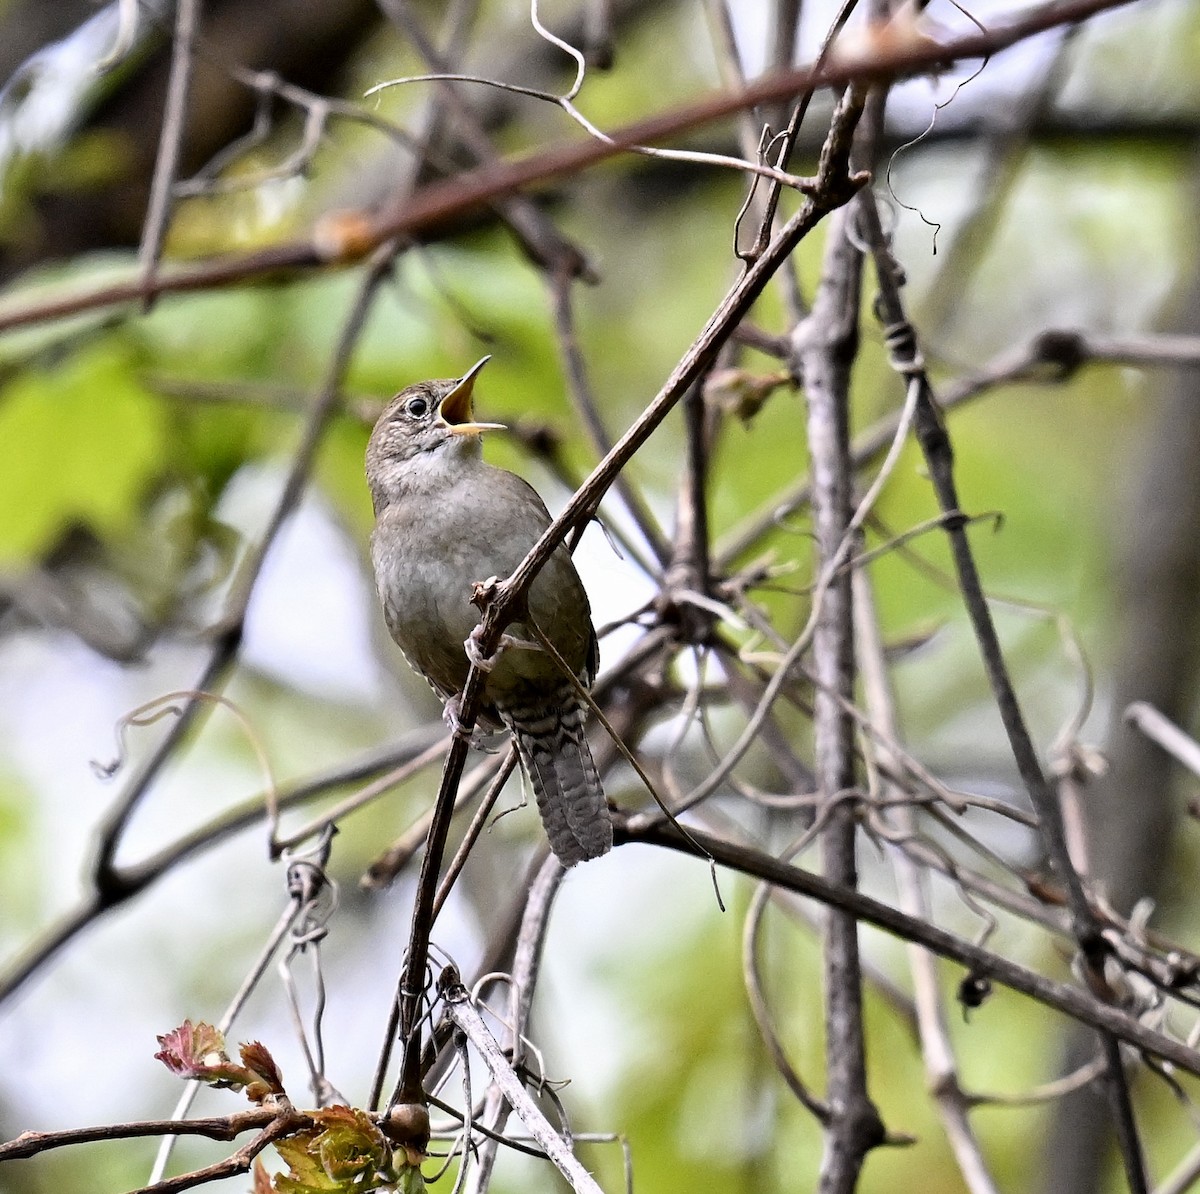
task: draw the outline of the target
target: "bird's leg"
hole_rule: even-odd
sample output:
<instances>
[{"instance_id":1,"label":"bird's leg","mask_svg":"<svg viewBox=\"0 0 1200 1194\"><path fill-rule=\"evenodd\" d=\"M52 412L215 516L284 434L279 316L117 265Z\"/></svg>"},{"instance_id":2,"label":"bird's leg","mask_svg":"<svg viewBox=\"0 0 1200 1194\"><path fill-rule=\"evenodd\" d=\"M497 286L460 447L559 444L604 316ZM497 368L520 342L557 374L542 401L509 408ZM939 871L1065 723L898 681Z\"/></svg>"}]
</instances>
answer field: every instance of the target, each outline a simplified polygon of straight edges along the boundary
<instances>
[{"instance_id":1,"label":"bird's leg","mask_svg":"<svg viewBox=\"0 0 1200 1194\"><path fill-rule=\"evenodd\" d=\"M497 753L499 747L493 744L497 733L476 727L469 732L461 721L461 693L456 693L445 700L443 711L443 719L454 736L465 740L473 750L491 754Z\"/></svg>"},{"instance_id":2,"label":"bird's leg","mask_svg":"<svg viewBox=\"0 0 1200 1194\"><path fill-rule=\"evenodd\" d=\"M491 672L502 652L507 649L535 650L539 651L543 650L540 644L505 633L502 633L495 651L489 655L484 654L479 642L482 632L482 624L475 627L464 642L464 648L469 662L484 672Z\"/></svg>"},{"instance_id":3,"label":"bird's leg","mask_svg":"<svg viewBox=\"0 0 1200 1194\"><path fill-rule=\"evenodd\" d=\"M541 645L503 632L492 654L485 654L480 645L483 623L476 625L464 643L465 652L470 663L486 673L490 673L501 653L504 649L542 650ZM473 583L471 601L482 610L495 598L500 586L499 578L493 575L485 580Z\"/></svg>"}]
</instances>

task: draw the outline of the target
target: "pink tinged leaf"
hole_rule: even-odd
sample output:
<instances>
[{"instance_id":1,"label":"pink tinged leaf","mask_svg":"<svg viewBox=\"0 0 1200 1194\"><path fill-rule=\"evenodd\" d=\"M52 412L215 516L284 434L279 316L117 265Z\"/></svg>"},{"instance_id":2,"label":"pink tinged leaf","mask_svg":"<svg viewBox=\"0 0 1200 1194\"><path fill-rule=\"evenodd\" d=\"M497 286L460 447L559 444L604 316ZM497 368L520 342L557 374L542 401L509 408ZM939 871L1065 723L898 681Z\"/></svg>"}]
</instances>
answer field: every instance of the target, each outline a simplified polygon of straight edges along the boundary
<instances>
[{"instance_id":1,"label":"pink tinged leaf","mask_svg":"<svg viewBox=\"0 0 1200 1194\"><path fill-rule=\"evenodd\" d=\"M246 1090L247 1098L260 1103L270 1096L281 1096L285 1094L281 1072L269 1051L259 1042L255 1041L240 1045L240 1056L246 1071L252 1078Z\"/></svg>"},{"instance_id":2,"label":"pink tinged leaf","mask_svg":"<svg viewBox=\"0 0 1200 1194\"><path fill-rule=\"evenodd\" d=\"M213 1065L228 1062L223 1037L219 1030L203 1021L195 1025L189 1019L177 1028L166 1034L156 1037L161 1049L154 1057L161 1061L173 1072L184 1077L197 1077L201 1071Z\"/></svg>"},{"instance_id":3,"label":"pink tinged leaf","mask_svg":"<svg viewBox=\"0 0 1200 1194\"><path fill-rule=\"evenodd\" d=\"M195 1025L188 1019L183 1024L171 1032L156 1037L161 1050L153 1056L179 1077L202 1081L211 1085L244 1086L255 1077L244 1067L232 1062L225 1051L224 1036L219 1030L203 1021Z\"/></svg>"}]
</instances>

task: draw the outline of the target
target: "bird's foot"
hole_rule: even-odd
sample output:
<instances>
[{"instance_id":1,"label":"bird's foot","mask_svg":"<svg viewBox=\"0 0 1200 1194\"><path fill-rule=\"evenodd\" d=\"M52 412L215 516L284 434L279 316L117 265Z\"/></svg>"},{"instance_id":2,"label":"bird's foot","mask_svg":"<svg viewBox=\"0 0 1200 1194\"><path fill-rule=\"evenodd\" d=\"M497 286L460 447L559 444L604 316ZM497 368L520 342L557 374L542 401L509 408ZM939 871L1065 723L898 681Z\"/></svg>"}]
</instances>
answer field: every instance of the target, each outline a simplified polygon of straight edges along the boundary
<instances>
[{"instance_id":1,"label":"bird's foot","mask_svg":"<svg viewBox=\"0 0 1200 1194\"><path fill-rule=\"evenodd\" d=\"M475 626L464 642L464 649L470 663L485 673L491 672L504 646L502 634L500 643L492 654L485 654L480 645L480 640L483 628L481 624Z\"/></svg>"},{"instance_id":2,"label":"bird's foot","mask_svg":"<svg viewBox=\"0 0 1200 1194\"><path fill-rule=\"evenodd\" d=\"M490 754L498 752L498 746L494 744L498 733L475 727L469 731L461 722L461 694L455 694L446 700L443 710L443 719L453 735L466 741L471 749Z\"/></svg>"},{"instance_id":3,"label":"bird's foot","mask_svg":"<svg viewBox=\"0 0 1200 1194\"><path fill-rule=\"evenodd\" d=\"M495 651L490 654L485 654L480 645L482 625L477 625L464 642L465 652L470 663L486 673L490 673L494 667L502 652L507 649L542 650L539 644L503 632Z\"/></svg>"}]
</instances>

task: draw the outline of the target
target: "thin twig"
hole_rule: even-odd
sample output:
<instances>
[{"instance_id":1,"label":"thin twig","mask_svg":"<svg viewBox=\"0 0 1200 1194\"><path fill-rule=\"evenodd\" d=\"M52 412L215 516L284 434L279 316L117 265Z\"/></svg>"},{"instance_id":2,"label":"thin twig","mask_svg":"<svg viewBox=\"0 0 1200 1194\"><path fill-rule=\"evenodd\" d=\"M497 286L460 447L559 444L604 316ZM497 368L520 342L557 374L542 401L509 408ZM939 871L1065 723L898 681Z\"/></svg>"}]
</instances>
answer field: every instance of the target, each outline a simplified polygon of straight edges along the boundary
<instances>
[{"instance_id":1,"label":"thin twig","mask_svg":"<svg viewBox=\"0 0 1200 1194\"><path fill-rule=\"evenodd\" d=\"M19 301L0 314L0 332L163 293L209 289L284 269L314 269L333 260L346 263L361 259L381 243L399 237L426 237L446 227L448 221L530 185L577 172L621 153L631 144L665 139L724 118L744 108L796 94L809 87L835 87L881 75L908 75L963 59L986 56L1050 29L1076 23L1134 0L1052 0L993 24L985 34L973 32L938 43L918 39L894 44L867 59L833 60L818 69L804 68L756 80L739 92L716 94L632 124L610 135L605 143L587 139L539 152L523 159L430 185L377 221L361 213L333 213L324 242L308 238L158 274L148 283L138 280L105 285L41 301Z\"/></svg>"},{"instance_id":2,"label":"thin twig","mask_svg":"<svg viewBox=\"0 0 1200 1194\"><path fill-rule=\"evenodd\" d=\"M510 742L509 747L476 812L465 834L457 852L444 874L433 907L433 917L435 921L446 901L471 851L483 830L499 796L517 764L518 756L515 742Z\"/></svg>"},{"instance_id":3,"label":"thin twig","mask_svg":"<svg viewBox=\"0 0 1200 1194\"><path fill-rule=\"evenodd\" d=\"M612 450L612 440L602 420L589 379L585 360L579 344L572 302L572 276L564 271L557 271L546 276L551 296L556 339L560 350L571 399L595 450L602 457ZM669 549L663 538L662 531L639 491L623 472L615 480L614 487L660 566L665 565L669 557Z\"/></svg>"},{"instance_id":4,"label":"thin twig","mask_svg":"<svg viewBox=\"0 0 1200 1194\"><path fill-rule=\"evenodd\" d=\"M1125 719L1195 775L1200 776L1200 744L1147 702L1140 701L1129 705L1124 712Z\"/></svg>"},{"instance_id":5,"label":"thin twig","mask_svg":"<svg viewBox=\"0 0 1200 1194\"><path fill-rule=\"evenodd\" d=\"M948 518L946 529L962 595L1017 768L1039 819L1043 843L1059 880L1064 886L1074 934L1086 967L1100 974L1108 948L1068 849L1061 808L1045 776L1016 695L962 521ZM880 318L884 321L895 366L908 383L920 387L916 432L943 515L952 516L961 512L954 474L953 450L901 299L898 274L872 195L864 191L856 204L875 261ZM1107 1088L1127 1178L1132 1194L1144 1194L1148 1187L1126 1079L1116 1040L1102 1031L1102 1044L1108 1063Z\"/></svg>"},{"instance_id":6,"label":"thin twig","mask_svg":"<svg viewBox=\"0 0 1200 1194\"><path fill-rule=\"evenodd\" d=\"M420 141L426 158L443 170L453 164L453 156L437 152L448 114L453 118L454 128L476 164L495 165L499 159L479 115L450 79L451 65L465 54L467 33L474 22L479 0L451 9L447 19L452 28L447 49L440 52L426 32L411 0L381 0L381 8L401 28L430 68L444 76L438 95L440 104L430 107ZM526 252L549 275L560 273L593 281L597 280L582 250L564 236L549 216L524 194L502 196L493 205Z\"/></svg>"},{"instance_id":7,"label":"thin twig","mask_svg":"<svg viewBox=\"0 0 1200 1194\"><path fill-rule=\"evenodd\" d=\"M509 1053L514 1067L521 1063L522 1041L530 1019L533 999L549 926L550 912L566 871L552 854L547 853L530 889L521 923L509 987L508 1030ZM480 1121L488 1130L488 1136L480 1147L476 1167L466 1194L484 1194L488 1188L498 1152L496 1135L504 1132L510 1106L497 1083L489 1086Z\"/></svg>"},{"instance_id":8,"label":"thin twig","mask_svg":"<svg viewBox=\"0 0 1200 1194\"><path fill-rule=\"evenodd\" d=\"M840 568L852 530L852 472L849 454L849 403L851 367L857 354L862 255L848 235L845 207L831 218L820 282L811 313L793 332L798 375L803 376L807 411L807 438L813 482L812 499L814 527L822 587L811 612L813 669L821 684L813 698L815 772L821 797L821 857L824 876L839 887L856 888L858 881L856 853L857 823L854 804L838 798L855 787L854 724L834 696L853 697L855 676L850 576ZM851 1194L868 1151L883 1142L886 1133L878 1111L868 1093L858 929L855 917L833 909L827 912L823 936L824 1007L828 1114L818 1189L824 1194ZM850 87L834 119L846 119L854 129L867 111L867 92L859 86ZM873 120L862 127L872 139L878 124Z\"/></svg>"},{"instance_id":9,"label":"thin twig","mask_svg":"<svg viewBox=\"0 0 1200 1194\"><path fill-rule=\"evenodd\" d=\"M998 1194L998 1187L992 1177L968 1115L969 1101L962 1091L935 959L926 949L911 945L908 950L922 1056L926 1073L926 1084L936 1103L946 1135L968 1190L973 1194ZM855 572L853 579L856 645L870 717L893 739L899 732L870 583L865 572ZM891 855L901 909L916 919L931 921L932 909L923 872L910 856L896 849ZM891 815L901 830L910 837L918 831L915 810L901 805ZM880 748L881 761L887 761L886 748Z\"/></svg>"},{"instance_id":10,"label":"thin twig","mask_svg":"<svg viewBox=\"0 0 1200 1194\"><path fill-rule=\"evenodd\" d=\"M760 849L748 848L694 828L691 832L699 847L690 844L676 829L662 823L633 828L633 819L618 815L613 821L617 840L659 845L702 860L708 851L720 865L837 908L902 939L916 943L950 960L1098 1030L1108 1031L1122 1041L1173 1064L1188 1073L1200 1078L1200 1052L1142 1023L1138 1018L1090 995L1078 987L1053 980L927 922L905 914L857 891L841 888L804 869L777 860Z\"/></svg>"},{"instance_id":11,"label":"thin twig","mask_svg":"<svg viewBox=\"0 0 1200 1194\"><path fill-rule=\"evenodd\" d=\"M744 921L742 939L742 963L743 977L755 1022L772 1063L798 1102L822 1124L827 1124L831 1115L828 1104L814 1096L788 1057L774 1023L764 990L760 959L759 942L764 910L773 888L764 882L756 888Z\"/></svg>"},{"instance_id":12,"label":"thin twig","mask_svg":"<svg viewBox=\"0 0 1200 1194\"><path fill-rule=\"evenodd\" d=\"M150 199L145 219L138 259L145 291L142 311L148 311L154 296L150 288L159 260L171 208L172 195L183 139L193 57L193 44L200 15L201 0L177 0L176 21L172 45L172 55L161 134L151 185Z\"/></svg>"},{"instance_id":13,"label":"thin twig","mask_svg":"<svg viewBox=\"0 0 1200 1194\"><path fill-rule=\"evenodd\" d=\"M575 1157L568 1142L553 1128L531 1098L459 980L456 972L451 969L443 973L439 984L446 1014L469 1038L506 1098L531 1134L573 1189L580 1194L604 1194L600 1187Z\"/></svg>"},{"instance_id":14,"label":"thin twig","mask_svg":"<svg viewBox=\"0 0 1200 1194\"><path fill-rule=\"evenodd\" d=\"M247 1131L263 1128L278 1119L278 1109L271 1107L255 1107L226 1116L217 1116L191 1120L159 1119L44 1132L27 1131L12 1140L0 1144L0 1162L29 1158L50 1150L68 1146L110 1140L122 1140L161 1136L165 1134L197 1136L220 1141L230 1141Z\"/></svg>"}]
</instances>

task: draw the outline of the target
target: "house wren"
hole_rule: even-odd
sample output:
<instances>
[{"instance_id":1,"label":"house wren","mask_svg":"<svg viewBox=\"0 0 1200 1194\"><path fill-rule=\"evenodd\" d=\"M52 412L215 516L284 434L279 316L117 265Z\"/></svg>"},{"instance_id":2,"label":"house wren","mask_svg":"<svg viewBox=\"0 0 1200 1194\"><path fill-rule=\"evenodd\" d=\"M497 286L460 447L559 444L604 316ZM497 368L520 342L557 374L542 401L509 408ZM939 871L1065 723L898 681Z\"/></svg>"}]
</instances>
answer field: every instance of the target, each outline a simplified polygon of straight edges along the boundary
<instances>
[{"instance_id":1,"label":"house wren","mask_svg":"<svg viewBox=\"0 0 1200 1194\"><path fill-rule=\"evenodd\" d=\"M389 404L373 428L366 454L366 473L377 520L370 545L378 590L390 635L446 704L447 718L457 730L458 697L466 683L470 659L480 660L475 637L479 616L471 601L474 583L511 574L552 521L538 494L520 477L482 462L480 434L499 425L473 421L472 394L476 376L490 358L485 357L461 378L418 383L403 390ZM565 867L603 854L612 847L612 824L585 733L586 707L580 694L550 654L534 643L536 626L584 685L592 684L598 664L598 647L587 597L569 552L560 544L531 583L523 616L510 625L499 654L482 663L487 669L480 721L490 727L506 726L514 736L522 764L532 784L550 845Z\"/></svg>"}]
</instances>

